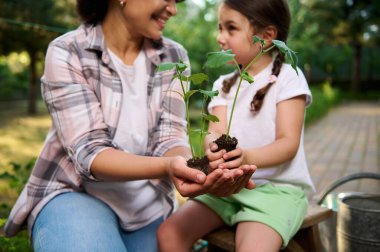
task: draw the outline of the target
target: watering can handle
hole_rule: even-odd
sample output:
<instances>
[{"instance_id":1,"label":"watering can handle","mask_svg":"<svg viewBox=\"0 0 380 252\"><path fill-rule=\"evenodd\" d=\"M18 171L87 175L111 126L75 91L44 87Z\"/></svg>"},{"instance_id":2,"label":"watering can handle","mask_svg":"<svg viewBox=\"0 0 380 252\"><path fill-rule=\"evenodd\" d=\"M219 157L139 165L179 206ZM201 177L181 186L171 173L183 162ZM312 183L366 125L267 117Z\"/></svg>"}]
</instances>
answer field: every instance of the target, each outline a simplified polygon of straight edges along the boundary
<instances>
[{"instance_id":1,"label":"watering can handle","mask_svg":"<svg viewBox=\"0 0 380 252\"><path fill-rule=\"evenodd\" d=\"M379 173L361 172L360 173L356 173L345 176L337 180L327 187L321 194L322 195L320 199L317 201L318 205L321 205L326 196L333 190L339 186L345 183L355 179L367 178L372 179L376 179L380 180L380 175Z\"/></svg>"}]
</instances>

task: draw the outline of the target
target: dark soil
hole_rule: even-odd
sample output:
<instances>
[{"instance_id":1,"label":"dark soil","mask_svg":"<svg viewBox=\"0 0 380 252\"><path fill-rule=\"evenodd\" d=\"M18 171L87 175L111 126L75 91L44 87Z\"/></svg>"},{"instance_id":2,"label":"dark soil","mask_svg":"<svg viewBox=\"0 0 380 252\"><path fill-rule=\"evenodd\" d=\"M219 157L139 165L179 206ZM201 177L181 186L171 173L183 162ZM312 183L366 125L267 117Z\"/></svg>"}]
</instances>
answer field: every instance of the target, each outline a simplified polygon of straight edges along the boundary
<instances>
[{"instance_id":1,"label":"dark soil","mask_svg":"<svg viewBox=\"0 0 380 252\"><path fill-rule=\"evenodd\" d=\"M205 156L201 158L192 158L188 160L187 161L187 166L193 168L197 169L203 172L207 175L209 174L210 170L209 164L209 160L208 160L207 156Z\"/></svg>"},{"instance_id":2,"label":"dark soil","mask_svg":"<svg viewBox=\"0 0 380 252\"><path fill-rule=\"evenodd\" d=\"M236 149L237 143L238 145L238 140L234 137L231 138L229 135L228 137L224 134L217 139L213 142L215 143L219 146L218 147L217 151L224 149L228 152L232 150Z\"/></svg>"}]
</instances>

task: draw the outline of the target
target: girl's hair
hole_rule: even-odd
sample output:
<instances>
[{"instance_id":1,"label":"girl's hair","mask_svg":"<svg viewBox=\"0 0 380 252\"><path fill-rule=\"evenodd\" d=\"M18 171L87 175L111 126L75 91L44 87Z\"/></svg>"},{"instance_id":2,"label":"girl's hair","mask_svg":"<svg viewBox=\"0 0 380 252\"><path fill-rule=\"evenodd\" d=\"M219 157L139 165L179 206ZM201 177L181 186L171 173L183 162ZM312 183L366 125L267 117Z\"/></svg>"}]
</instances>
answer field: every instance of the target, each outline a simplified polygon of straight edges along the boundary
<instances>
[{"instance_id":1,"label":"girl's hair","mask_svg":"<svg viewBox=\"0 0 380 252\"><path fill-rule=\"evenodd\" d=\"M277 39L286 42L288 36L291 18L287 0L224 0L223 3L245 16L250 22L253 27L255 32L258 32L271 25L277 28ZM264 87L257 91L251 103L251 109L257 113L261 108L266 94L275 81L271 81ZM270 51L276 54L272 70L272 75L278 77L281 67L285 60L285 55L281 53L276 47ZM224 80L222 91L228 93L238 78L238 73L236 72L231 78Z\"/></svg>"},{"instance_id":2,"label":"girl's hair","mask_svg":"<svg viewBox=\"0 0 380 252\"><path fill-rule=\"evenodd\" d=\"M95 24L102 21L104 19L108 9L108 1L106 0L77 0L76 3L76 8L77 12L81 19L85 24Z\"/></svg>"}]
</instances>

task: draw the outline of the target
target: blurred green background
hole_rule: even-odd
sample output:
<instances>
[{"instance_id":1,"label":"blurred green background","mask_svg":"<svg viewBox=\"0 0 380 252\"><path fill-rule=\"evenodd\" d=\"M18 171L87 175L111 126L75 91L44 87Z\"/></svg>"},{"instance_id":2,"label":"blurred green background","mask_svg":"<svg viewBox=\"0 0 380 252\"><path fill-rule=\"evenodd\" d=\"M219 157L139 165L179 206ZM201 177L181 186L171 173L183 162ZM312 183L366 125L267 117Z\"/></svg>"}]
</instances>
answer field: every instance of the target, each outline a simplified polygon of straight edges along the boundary
<instances>
[{"instance_id":1,"label":"blurred green background","mask_svg":"<svg viewBox=\"0 0 380 252\"><path fill-rule=\"evenodd\" d=\"M75 0L62 0L58 1L46 0L33 1L27 0L0 0L0 227L2 226L19 192L22 188L42 145L50 124L50 119L41 100L39 82L43 70L44 58L48 43L53 39L68 31L76 28L80 23L75 13ZM289 0L292 13L292 23L290 36L288 42L289 47L296 51L299 59L299 66L304 72L313 93L313 105L307 110L306 124L309 124L326 114L329 109L340 101L349 99L380 100L380 0ZM219 50L216 42L217 26L217 10L218 0L188 0L178 5L178 14L169 21L165 31L165 35L179 42L187 49L190 59L193 73L202 72L207 52ZM25 232L14 238L4 238L0 230L0 251L31 251ZM214 73L209 73L211 78L207 88L211 88L212 82L218 76ZM199 109L199 103L196 99L192 104L193 109ZM199 118L192 118L196 124Z\"/></svg>"}]
</instances>

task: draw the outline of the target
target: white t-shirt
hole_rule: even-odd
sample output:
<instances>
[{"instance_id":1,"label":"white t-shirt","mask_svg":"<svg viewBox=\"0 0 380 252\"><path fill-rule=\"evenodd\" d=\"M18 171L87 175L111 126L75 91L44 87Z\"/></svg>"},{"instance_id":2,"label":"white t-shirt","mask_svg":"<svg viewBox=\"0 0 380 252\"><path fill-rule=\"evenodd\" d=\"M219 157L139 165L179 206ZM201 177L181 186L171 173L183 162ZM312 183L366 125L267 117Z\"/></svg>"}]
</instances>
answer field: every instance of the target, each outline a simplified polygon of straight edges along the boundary
<instances>
[{"instance_id":1,"label":"white t-shirt","mask_svg":"<svg viewBox=\"0 0 380 252\"><path fill-rule=\"evenodd\" d=\"M254 77L254 81L251 85L246 81L242 82L238 96L231 126L230 135L238 139L238 146L244 149L265 146L275 141L277 104L282 101L301 95L306 95L306 101L307 107L311 102L311 94L306 80L301 70L298 68L298 76L295 70L288 64L283 64L282 68L276 82L271 87L267 93L260 111L256 115L251 111L250 106L252 99L257 91L269 83L273 62L262 71ZM252 178L257 185L263 184L269 182L276 184L287 184L299 186L309 191L315 191L308 169L303 144L303 129L302 131L300 145L295 157L290 161L274 167L259 169L253 174ZM219 95L212 99L208 107L210 113L213 107L222 105L227 107L227 117L229 118L235 93L237 88L237 83L232 86L230 92L227 94L222 91L223 80L232 76L234 74L229 74L220 77L214 84L213 90L219 90Z\"/></svg>"},{"instance_id":2,"label":"white t-shirt","mask_svg":"<svg viewBox=\"0 0 380 252\"><path fill-rule=\"evenodd\" d=\"M108 50L112 61L114 64L122 82L123 94L122 107L117 129L114 138L114 144L119 148L127 152L139 155L143 155L147 152L148 134L147 85L146 58L145 52L141 50L132 67L123 63L112 51ZM138 229L148 224L163 215L163 196L158 193L150 184L148 180L135 180L137 181L119 182L85 182L85 188L87 192L99 198L110 206L118 216L120 220L121 227L126 230L130 231Z\"/></svg>"}]
</instances>

